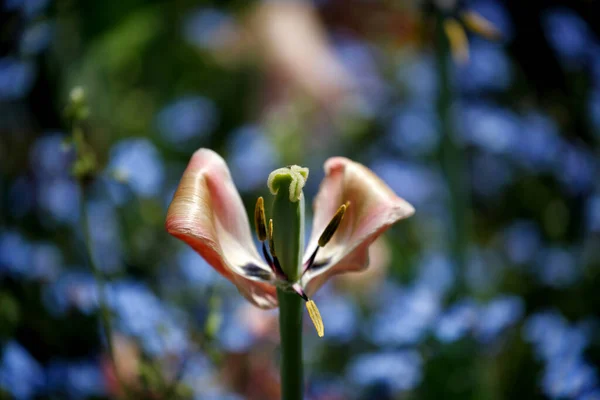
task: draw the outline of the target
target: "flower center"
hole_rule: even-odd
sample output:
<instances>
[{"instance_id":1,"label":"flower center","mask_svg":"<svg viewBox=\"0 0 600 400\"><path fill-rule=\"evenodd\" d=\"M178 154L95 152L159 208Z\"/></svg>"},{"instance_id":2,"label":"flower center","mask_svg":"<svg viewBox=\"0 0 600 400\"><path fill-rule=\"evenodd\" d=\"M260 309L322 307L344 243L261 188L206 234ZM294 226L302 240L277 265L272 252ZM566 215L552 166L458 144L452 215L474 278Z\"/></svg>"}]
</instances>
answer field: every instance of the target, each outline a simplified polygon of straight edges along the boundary
<instances>
[{"instance_id":1,"label":"flower center","mask_svg":"<svg viewBox=\"0 0 600 400\"><path fill-rule=\"evenodd\" d=\"M319 238L317 246L306 263L304 264L302 274L295 281L290 279L281 266L276 250L275 243L273 219L269 219L268 226L266 220L266 215L264 207L264 199L259 197L256 204L254 216L257 235L262 244L262 250L265 260L270 267L277 279L277 285L287 290L292 290L298 294L305 302L306 308L318 334L321 338L324 334L324 327L322 319L318 309L314 301L309 299L302 287L297 281L308 271L316 266L315 261L319 248L324 247L331 239L340 225L346 211L350 204L349 202L340 206L329 223L324 230ZM290 201L292 201L292 194L296 194L296 189L292 189L292 186L301 188L297 198L299 199L303 196L301 189L304 185L306 176L297 170L297 175L290 184ZM283 174L277 170L269 176L269 186L272 192L276 189L275 194L279 189L277 185L277 174ZM268 240L268 250L267 247L267 238Z\"/></svg>"}]
</instances>

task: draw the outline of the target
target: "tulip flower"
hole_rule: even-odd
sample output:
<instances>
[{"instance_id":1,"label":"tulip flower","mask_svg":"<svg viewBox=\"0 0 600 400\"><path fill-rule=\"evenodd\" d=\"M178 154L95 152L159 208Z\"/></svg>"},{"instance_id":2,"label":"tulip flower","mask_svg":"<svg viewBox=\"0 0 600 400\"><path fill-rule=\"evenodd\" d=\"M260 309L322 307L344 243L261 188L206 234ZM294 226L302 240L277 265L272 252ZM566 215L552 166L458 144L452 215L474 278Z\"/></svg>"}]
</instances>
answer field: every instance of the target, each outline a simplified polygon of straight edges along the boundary
<instances>
[{"instance_id":1,"label":"tulip flower","mask_svg":"<svg viewBox=\"0 0 600 400\"><path fill-rule=\"evenodd\" d=\"M268 178L267 185L274 198L268 223L263 198L258 199L254 215L255 228L262 245L262 259L254 245L249 222L244 206L225 162L219 155L209 149L200 149L193 155L176 191L167 215L166 228L169 233L187 243L223 276L230 280L251 303L262 308L279 307L282 345L282 398L302 398L301 349L301 301L305 302L306 307L319 335L323 337L324 329L317 307L310 298L328 279L339 273L363 270L368 267L368 246L394 223L413 214L414 208L396 194L367 167L343 157L330 158L325 164L325 177L314 202L312 234L304 253L304 200L303 188L309 175L309 170L295 165L274 170Z\"/></svg>"}]
</instances>

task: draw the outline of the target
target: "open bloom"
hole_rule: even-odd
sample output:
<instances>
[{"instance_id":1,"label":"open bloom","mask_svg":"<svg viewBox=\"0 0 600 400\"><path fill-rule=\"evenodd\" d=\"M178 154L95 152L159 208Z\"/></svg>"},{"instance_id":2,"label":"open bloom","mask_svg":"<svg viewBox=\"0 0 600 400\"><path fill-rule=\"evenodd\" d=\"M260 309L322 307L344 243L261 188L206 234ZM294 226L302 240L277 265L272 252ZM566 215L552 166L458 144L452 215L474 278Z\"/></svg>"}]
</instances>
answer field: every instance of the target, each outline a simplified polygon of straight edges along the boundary
<instances>
[{"instance_id":1,"label":"open bloom","mask_svg":"<svg viewBox=\"0 0 600 400\"><path fill-rule=\"evenodd\" d=\"M262 197L257 204L256 222L259 238L263 243L263 260L254 245L248 218L240 196L234 185L227 165L219 155L209 149L199 149L193 156L180 182L168 211L166 225L168 232L187 243L221 274L232 282L249 301L261 308L277 307L277 287L295 291L307 301L330 277L343 272L364 270L368 265L368 246L394 223L413 214L414 208L396 194L367 167L343 157L330 158L325 164L325 176L315 200L312 234L297 274L284 273L274 251L272 219L267 229ZM290 201L303 200L302 188L308 176L308 169L292 166L274 171L269 178L270 189L274 194L278 189L274 185L279 176L287 173L293 178L289 186ZM269 236L271 255L264 243ZM286 229L286 224L274 228Z\"/></svg>"}]
</instances>

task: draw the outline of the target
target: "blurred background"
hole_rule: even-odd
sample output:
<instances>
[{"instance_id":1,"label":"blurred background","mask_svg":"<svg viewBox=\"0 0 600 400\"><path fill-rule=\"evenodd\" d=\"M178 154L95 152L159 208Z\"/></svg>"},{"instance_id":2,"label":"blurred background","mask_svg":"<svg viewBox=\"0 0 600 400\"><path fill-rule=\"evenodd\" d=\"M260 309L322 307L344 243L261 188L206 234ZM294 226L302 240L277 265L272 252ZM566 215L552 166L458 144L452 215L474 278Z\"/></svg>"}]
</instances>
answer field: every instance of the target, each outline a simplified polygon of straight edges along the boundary
<instances>
[{"instance_id":1,"label":"blurred background","mask_svg":"<svg viewBox=\"0 0 600 400\"><path fill-rule=\"evenodd\" d=\"M589 0L477 0L465 2L400 0L226 1L178 0L3 0L0 13L0 399L278 399L277 312L255 309L196 254L164 231L165 211L191 154L199 147L210 147L225 157L248 210L265 190L268 173L281 165L296 164L311 167L305 195L311 201L323 176L322 163L330 156L345 155L370 167L418 210L413 217L397 225L371 247L371 268L365 273L336 277L315 296L326 326L326 337L320 340L305 317L306 399L600 399L600 295L600 144L600 2Z\"/></svg>"}]
</instances>

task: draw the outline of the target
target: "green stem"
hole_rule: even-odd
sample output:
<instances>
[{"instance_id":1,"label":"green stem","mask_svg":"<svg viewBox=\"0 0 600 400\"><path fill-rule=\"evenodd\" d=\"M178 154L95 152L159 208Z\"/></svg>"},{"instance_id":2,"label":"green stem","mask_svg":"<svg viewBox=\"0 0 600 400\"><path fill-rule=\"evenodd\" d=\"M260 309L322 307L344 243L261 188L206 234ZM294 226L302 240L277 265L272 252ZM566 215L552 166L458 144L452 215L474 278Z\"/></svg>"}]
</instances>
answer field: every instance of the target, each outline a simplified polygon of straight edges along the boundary
<instances>
[{"instance_id":1,"label":"green stem","mask_svg":"<svg viewBox=\"0 0 600 400\"><path fill-rule=\"evenodd\" d=\"M114 350L114 346L111 331L112 333L110 314L106 298L105 283L101 272L94 259L92 248L92 241L90 233L89 218L87 207L86 182L80 182L81 196L80 213L81 227L83 235L86 252L89 264L97 284L98 292L98 298L100 314L100 325L107 342L107 350L118 382L123 391L125 398L129 398L128 394L128 390L124 383L121 379L115 359Z\"/></svg>"},{"instance_id":2,"label":"green stem","mask_svg":"<svg viewBox=\"0 0 600 400\"><path fill-rule=\"evenodd\" d=\"M442 137L440 149L440 155L441 167L448 183L449 197L449 204L451 212L451 223L448 234L451 248L452 258L458 271L458 291L464 283L464 274L467 258L469 211L469 200L465 166L466 156L460 144L456 142L453 119L453 100L451 58L449 43L443 28L443 16L439 11L436 20L436 58L438 70L439 86L439 93L437 101L437 110L440 120Z\"/></svg>"},{"instance_id":3,"label":"green stem","mask_svg":"<svg viewBox=\"0 0 600 400\"><path fill-rule=\"evenodd\" d=\"M279 289L277 291L280 314L279 320L281 343L281 396L282 400L303 400L303 373L302 350L302 317L303 313L302 306L303 301L297 294Z\"/></svg>"},{"instance_id":4,"label":"green stem","mask_svg":"<svg viewBox=\"0 0 600 400\"><path fill-rule=\"evenodd\" d=\"M271 193L275 195L272 208L274 251L273 256L278 258L282 269L287 278L289 284L297 281L302 259L301 252L304 246L304 210L305 206L302 188L308 175L308 169L303 169L297 166L291 166L273 171L269 177L268 183ZM296 293L286 288L278 288L277 293L279 305L279 318L281 345L281 391L283 400L303 400L302 327L302 319L303 315L302 304L304 300Z\"/></svg>"}]
</instances>

